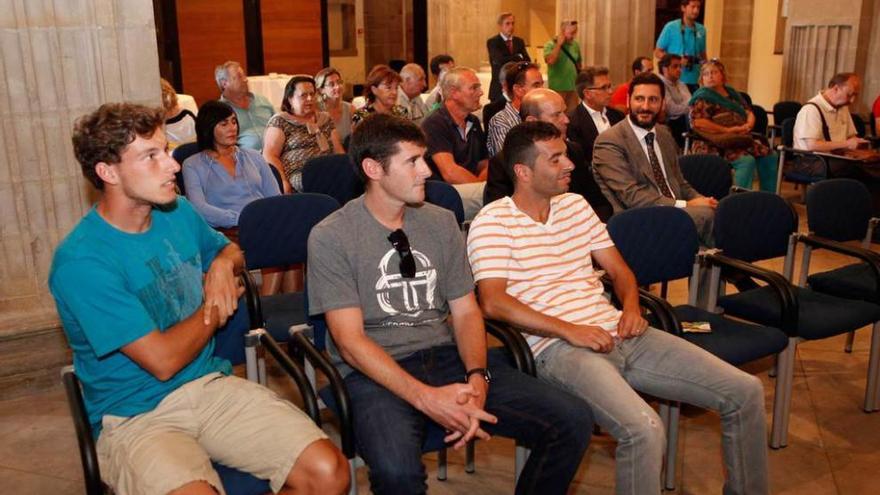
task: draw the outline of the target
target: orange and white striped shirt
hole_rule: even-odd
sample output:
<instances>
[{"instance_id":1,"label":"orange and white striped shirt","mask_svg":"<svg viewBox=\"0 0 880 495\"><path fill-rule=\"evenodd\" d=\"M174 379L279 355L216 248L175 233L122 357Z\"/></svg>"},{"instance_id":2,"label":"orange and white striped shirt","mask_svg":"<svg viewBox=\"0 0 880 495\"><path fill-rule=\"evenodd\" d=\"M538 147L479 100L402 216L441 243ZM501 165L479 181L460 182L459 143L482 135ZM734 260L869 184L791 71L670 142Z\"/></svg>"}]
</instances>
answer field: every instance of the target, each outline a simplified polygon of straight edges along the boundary
<instances>
[{"instance_id":1,"label":"orange and white striped shirt","mask_svg":"<svg viewBox=\"0 0 880 495\"><path fill-rule=\"evenodd\" d=\"M600 326L615 335L620 312L609 303L605 296L600 274L593 270L591 251L614 246L605 226L581 195L568 193L551 198L550 213L546 224L539 223L518 209L510 197L501 198L483 208L472 223L468 237L468 255L475 281L494 278L507 279L507 293L536 311L573 323ZM535 356L558 339L524 334Z\"/></svg>"}]
</instances>

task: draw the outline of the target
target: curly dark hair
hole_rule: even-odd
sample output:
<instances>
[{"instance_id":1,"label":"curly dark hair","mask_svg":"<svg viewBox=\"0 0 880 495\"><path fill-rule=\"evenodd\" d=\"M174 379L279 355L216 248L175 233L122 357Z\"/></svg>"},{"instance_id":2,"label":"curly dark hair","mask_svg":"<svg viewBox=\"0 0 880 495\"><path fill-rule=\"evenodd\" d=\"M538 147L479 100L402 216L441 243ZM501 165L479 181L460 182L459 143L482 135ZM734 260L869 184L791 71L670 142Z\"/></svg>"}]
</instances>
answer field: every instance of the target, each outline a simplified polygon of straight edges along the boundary
<instances>
[{"instance_id":1,"label":"curly dark hair","mask_svg":"<svg viewBox=\"0 0 880 495\"><path fill-rule=\"evenodd\" d=\"M118 164L127 146L138 137L149 138L163 126L165 113L163 107L152 107L131 103L105 103L96 110L77 119L74 125L72 139L75 157L81 166L84 177L98 189L103 191L104 183L98 176L95 170L97 163Z\"/></svg>"},{"instance_id":2,"label":"curly dark hair","mask_svg":"<svg viewBox=\"0 0 880 495\"><path fill-rule=\"evenodd\" d=\"M422 146L426 145L425 137L421 129L410 120L387 114L375 113L367 117L356 127L351 136L348 152L356 171L365 184L369 183L367 177L363 170L362 163L365 158L373 159L380 163L385 171L390 164L389 159L399 151L399 142L409 142Z\"/></svg>"}]
</instances>

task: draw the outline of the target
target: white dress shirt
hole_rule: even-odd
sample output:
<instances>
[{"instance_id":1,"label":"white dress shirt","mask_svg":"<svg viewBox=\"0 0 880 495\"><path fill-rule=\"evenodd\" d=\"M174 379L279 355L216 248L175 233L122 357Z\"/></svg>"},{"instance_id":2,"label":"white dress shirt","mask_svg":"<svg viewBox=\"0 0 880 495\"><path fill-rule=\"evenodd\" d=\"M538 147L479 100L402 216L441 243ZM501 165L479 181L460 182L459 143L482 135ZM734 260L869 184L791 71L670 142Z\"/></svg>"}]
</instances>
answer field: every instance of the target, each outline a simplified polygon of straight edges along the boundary
<instances>
[{"instance_id":1,"label":"white dress shirt","mask_svg":"<svg viewBox=\"0 0 880 495\"><path fill-rule=\"evenodd\" d=\"M610 121L607 117L606 109L604 109L600 112L591 108L585 101L581 103L588 112L594 123L599 134L600 134L611 127Z\"/></svg>"}]
</instances>

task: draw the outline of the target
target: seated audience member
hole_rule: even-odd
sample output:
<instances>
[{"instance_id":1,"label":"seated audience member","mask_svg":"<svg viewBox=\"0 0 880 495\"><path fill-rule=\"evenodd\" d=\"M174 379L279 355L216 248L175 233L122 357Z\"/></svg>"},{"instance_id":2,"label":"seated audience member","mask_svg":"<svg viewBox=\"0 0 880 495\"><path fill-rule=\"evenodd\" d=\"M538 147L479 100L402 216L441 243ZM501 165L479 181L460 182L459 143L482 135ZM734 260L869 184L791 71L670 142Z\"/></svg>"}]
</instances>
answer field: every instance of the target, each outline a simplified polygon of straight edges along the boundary
<instances>
[{"instance_id":1,"label":"seated audience member","mask_svg":"<svg viewBox=\"0 0 880 495\"><path fill-rule=\"evenodd\" d=\"M665 85L666 96L664 101L665 117L665 122L672 132L673 136L680 149L684 147L684 134L688 129L688 115L690 111L689 102L692 96L686 84L680 80L682 71L681 56L667 53L659 62L660 77Z\"/></svg>"},{"instance_id":2,"label":"seated audience member","mask_svg":"<svg viewBox=\"0 0 880 495\"><path fill-rule=\"evenodd\" d=\"M488 127L492 118L498 113L503 110L511 99L509 95L509 90L506 85L506 76L509 70L515 70L520 62L509 62L501 67L498 74L502 90L502 96L499 98L484 105L482 109L482 122L487 136L489 131Z\"/></svg>"},{"instance_id":3,"label":"seated audience member","mask_svg":"<svg viewBox=\"0 0 880 495\"><path fill-rule=\"evenodd\" d=\"M590 163L580 145L566 138L566 157L572 162L574 167L570 175L568 191L583 196L604 223L612 214L614 210L599 188L594 178ZM565 113L565 103L561 96L552 90L542 88L531 91L524 97L520 112L525 122L546 122L552 124L565 136L569 125L569 120ZM511 196L514 191L514 178L508 174L509 170L504 164L505 160L503 152L490 159L486 191L484 195L484 205L505 196Z\"/></svg>"},{"instance_id":4,"label":"seated audience member","mask_svg":"<svg viewBox=\"0 0 880 495\"><path fill-rule=\"evenodd\" d=\"M364 89L365 106L357 110L352 117L352 128L356 127L366 116L375 113L385 113L407 118L407 109L397 104L398 92L401 76L386 65L379 64L373 67L367 77Z\"/></svg>"},{"instance_id":5,"label":"seated audience member","mask_svg":"<svg viewBox=\"0 0 880 495\"><path fill-rule=\"evenodd\" d=\"M263 96L250 92L247 83L247 76L238 62L228 61L215 68L215 80L221 92L220 101L229 103L235 112L239 123L239 146L260 151L263 145L263 136L269 119L274 113L274 109L271 103Z\"/></svg>"},{"instance_id":6,"label":"seated audience member","mask_svg":"<svg viewBox=\"0 0 880 495\"><path fill-rule=\"evenodd\" d=\"M377 494L411 494L427 492L425 468L420 459L427 421L436 422L448 432L446 441L457 449L473 438L488 439L489 434L518 439L532 451L518 481L516 493L565 494L588 444L592 420L589 409L582 401L514 369L501 349L488 350L482 315L475 299L462 234L451 212L424 202L424 181L432 174L424 159L425 137L412 122L386 114L367 117L352 135L349 153L365 183L365 194L341 207L312 230L308 247L309 306L312 314L325 314L332 341L329 351L348 388L359 453L369 468L371 491Z\"/></svg>"},{"instance_id":7,"label":"seated audience member","mask_svg":"<svg viewBox=\"0 0 880 495\"><path fill-rule=\"evenodd\" d=\"M849 106L856 100L861 88L861 79L857 74L844 72L834 75L829 82L828 87L822 90L805 104L798 113L795 124L793 144L795 148L813 151L830 151L838 149L855 149L867 145L868 141L858 137L851 115Z\"/></svg>"},{"instance_id":8,"label":"seated audience member","mask_svg":"<svg viewBox=\"0 0 880 495\"><path fill-rule=\"evenodd\" d=\"M442 80L443 101L441 107L429 115L422 123L421 127L427 138L427 146L426 159L432 171L432 179L445 181L453 185L462 197L466 220L472 219L482 205L482 198L487 172L488 158L485 138L479 120L472 113L480 108L480 98L483 94L480 81L475 72L468 67L457 67L448 71Z\"/></svg>"},{"instance_id":9,"label":"seated audience member","mask_svg":"<svg viewBox=\"0 0 880 495\"><path fill-rule=\"evenodd\" d=\"M528 62L522 62L505 73L505 85L508 89L509 102L505 105L504 109L493 116L488 126L488 152L490 157L494 156L500 152L506 135L510 128L521 122L520 111L520 105L524 96L530 91L537 88L542 88L544 83L542 74L536 65Z\"/></svg>"},{"instance_id":10,"label":"seated audience member","mask_svg":"<svg viewBox=\"0 0 880 495\"><path fill-rule=\"evenodd\" d=\"M625 118L625 114L607 106L611 97L612 86L609 76L609 70L605 67L588 67L579 74L576 87L582 103L568 113L570 123L567 132L567 137L581 146L589 165L592 159L593 146L597 136ZM595 204L591 203L595 210Z\"/></svg>"},{"instance_id":11,"label":"seated audience member","mask_svg":"<svg viewBox=\"0 0 880 495\"><path fill-rule=\"evenodd\" d=\"M285 193L302 192L302 171L305 164L310 158L336 153L345 153L332 119L328 113L319 110L314 78L307 75L294 75L288 82L285 88L280 111L269 120L264 140L263 157L281 173Z\"/></svg>"},{"instance_id":12,"label":"seated audience member","mask_svg":"<svg viewBox=\"0 0 880 495\"><path fill-rule=\"evenodd\" d=\"M408 118L418 125L424 118L427 114L428 110L422 98L422 93L426 88L426 77L423 69L417 64L412 63L404 66L400 72L401 80L398 91L397 100L397 104L406 109Z\"/></svg>"},{"instance_id":13,"label":"seated audience member","mask_svg":"<svg viewBox=\"0 0 880 495\"><path fill-rule=\"evenodd\" d=\"M579 45L575 38L578 30L577 20L563 20L560 24L559 34L553 39L545 43L543 54L547 64L548 78L548 87L561 95L566 102L567 108L573 108L577 103L577 96L575 92L575 80L582 67L582 57Z\"/></svg>"},{"instance_id":14,"label":"seated audience member","mask_svg":"<svg viewBox=\"0 0 880 495\"><path fill-rule=\"evenodd\" d=\"M351 132L353 110L351 104L343 100L344 82L339 71L332 67L327 67L318 72L315 78L316 91L318 92L318 98L319 110L328 113L333 120L339 139L343 144Z\"/></svg>"},{"instance_id":15,"label":"seated audience member","mask_svg":"<svg viewBox=\"0 0 880 495\"><path fill-rule=\"evenodd\" d=\"M163 110L125 103L105 105L78 120L73 130L73 148L84 175L101 193L99 201L56 249L48 282L73 354L96 444L102 480L116 493L223 493L223 486L208 457L270 481L272 491L345 494L349 481L346 459L307 415L256 383L233 376L229 361L214 357L215 333L235 314L241 290L236 281L245 264L240 249L211 228L175 190L173 177L180 167L166 151Z\"/></svg>"},{"instance_id":16,"label":"seated audience member","mask_svg":"<svg viewBox=\"0 0 880 495\"><path fill-rule=\"evenodd\" d=\"M685 179L678 165L678 149L668 129L662 125L658 125L658 117L663 105L665 86L658 76L649 73L636 76L630 84L629 116L596 138L593 154L593 169L598 184L616 211L647 206L673 206L684 209L694 221L703 244L707 246L713 246L713 222L717 199L700 195Z\"/></svg>"},{"instance_id":17,"label":"seated audience member","mask_svg":"<svg viewBox=\"0 0 880 495\"><path fill-rule=\"evenodd\" d=\"M755 117L749 105L734 88L726 84L726 75L724 67L719 61L712 59L701 66L701 88L694 93L689 103L691 125L696 135L692 141L690 152L701 154L719 154L730 162L734 170L734 184L747 189L751 189L756 168L762 191L775 192L777 177L777 156L770 148L763 139L752 136L751 131L755 123Z\"/></svg>"},{"instance_id":18,"label":"seated audience member","mask_svg":"<svg viewBox=\"0 0 880 495\"><path fill-rule=\"evenodd\" d=\"M443 77L447 71L455 67L455 63L454 58L447 54L441 54L433 57L429 64L429 68L435 79L435 85L429 94L425 102L428 109L429 113L439 108L442 100L441 83Z\"/></svg>"},{"instance_id":19,"label":"seated audience member","mask_svg":"<svg viewBox=\"0 0 880 495\"><path fill-rule=\"evenodd\" d=\"M614 109L624 114L628 112L627 104L628 98L628 94L630 82L628 81L617 86L612 94L609 106ZM634 77L640 74L653 72L653 60L648 57L640 56L635 59L631 65L631 70Z\"/></svg>"},{"instance_id":20,"label":"seated audience member","mask_svg":"<svg viewBox=\"0 0 880 495\"><path fill-rule=\"evenodd\" d=\"M573 165L566 157L563 135L551 124L528 121L511 130L505 142L504 156L515 180L515 193L485 206L474 221L468 235L468 253L484 314L522 329L534 355L538 378L581 397L591 406L598 424L616 438L616 494L661 494L660 480L666 443L662 419L637 391L666 400L683 401L720 413L725 473L724 494L768 494L764 394L760 379L742 371L677 336L650 327L640 312L637 280L613 244L603 224L580 195L565 194ZM594 259L613 281L614 293L623 304L620 311L605 299L603 283L593 265Z\"/></svg>"},{"instance_id":21,"label":"seated audience member","mask_svg":"<svg viewBox=\"0 0 880 495\"><path fill-rule=\"evenodd\" d=\"M197 212L214 228L231 229L237 227L240 211L249 203L255 200L280 194L277 182L268 165L259 152L237 146L238 130L237 118L233 110L227 103L214 100L205 103L200 110L196 124L199 152L189 157L183 164L183 176L188 198Z\"/></svg>"},{"instance_id":22,"label":"seated audience member","mask_svg":"<svg viewBox=\"0 0 880 495\"><path fill-rule=\"evenodd\" d=\"M509 62L531 62L524 40L514 35L515 25L515 15L511 12L501 12L497 18L497 22L499 33L486 41L487 50L492 73L488 95L491 103L500 99L502 95L502 78L500 74L500 69Z\"/></svg>"},{"instance_id":23,"label":"seated audience member","mask_svg":"<svg viewBox=\"0 0 880 495\"><path fill-rule=\"evenodd\" d=\"M191 111L181 108L178 102L176 91L166 79L160 79L162 92L162 102L165 113L165 133L168 143L170 151L183 144L194 142L196 141L195 123L195 116Z\"/></svg>"}]
</instances>

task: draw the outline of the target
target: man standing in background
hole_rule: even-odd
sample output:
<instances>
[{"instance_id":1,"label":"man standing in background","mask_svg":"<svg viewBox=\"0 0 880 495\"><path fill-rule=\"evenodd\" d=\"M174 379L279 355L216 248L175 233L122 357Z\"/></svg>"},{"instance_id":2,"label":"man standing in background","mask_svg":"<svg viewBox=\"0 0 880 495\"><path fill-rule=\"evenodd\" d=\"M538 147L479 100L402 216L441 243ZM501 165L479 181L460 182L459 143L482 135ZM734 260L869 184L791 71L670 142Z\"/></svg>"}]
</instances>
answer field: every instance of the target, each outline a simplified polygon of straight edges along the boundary
<instances>
[{"instance_id":1,"label":"man standing in background","mask_svg":"<svg viewBox=\"0 0 880 495\"><path fill-rule=\"evenodd\" d=\"M548 68L548 87L559 93L564 98L568 111L578 104L578 98L575 89L575 81L582 65L582 60L579 45L575 39L578 29L577 20L565 20L560 23L560 32L555 39L550 41L544 45L544 55Z\"/></svg>"},{"instance_id":2,"label":"man standing in background","mask_svg":"<svg viewBox=\"0 0 880 495\"><path fill-rule=\"evenodd\" d=\"M488 95L490 102L502 97L502 90L499 75L500 68L508 62L521 61L530 62L531 60L526 50L524 40L513 35L515 27L515 16L510 12L502 12L497 19L499 34L488 39L486 43L491 67L492 76Z\"/></svg>"},{"instance_id":3,"label":"man standing in background","mask_svg":"<svg viewBox=\"0 0 880 495\"><path fill-rule=\"evenodd\" d=\"M668 53L675 54L681 56L682 72L681 81L688 85L691 92L695 91L698 87L701 63L706 60L706 30L704 26L696 21L700 13L701 0L682 0L680 7L682 14L681 19L670 21L665 25L658 38L654 54L655 58L660 59Z\"/></svg>"}]
</instances>

